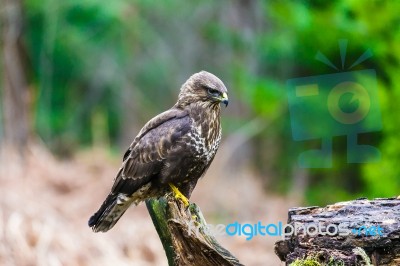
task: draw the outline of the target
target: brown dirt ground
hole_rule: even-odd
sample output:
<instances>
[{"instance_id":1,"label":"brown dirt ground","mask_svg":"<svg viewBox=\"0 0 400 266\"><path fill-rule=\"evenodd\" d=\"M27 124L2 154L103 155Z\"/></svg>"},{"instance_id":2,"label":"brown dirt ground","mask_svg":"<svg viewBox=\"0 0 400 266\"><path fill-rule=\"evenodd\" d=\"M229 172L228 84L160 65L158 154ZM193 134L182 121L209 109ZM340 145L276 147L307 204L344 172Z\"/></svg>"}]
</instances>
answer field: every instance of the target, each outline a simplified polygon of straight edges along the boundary
<instances>
[{"instance_id":1,"label":"brown dirt ground","mask_svg":"<svg viewBox=\"0 0 400 266\"><path fill-rule=\"evenodd\" d=\"M77 154L72 160L62 161L56 159L41 147L32 147L24 162L3 150L0 157L0 265L43 265L167 265L165 254L144 204L129 209L113 229L106 233L93 233L87 225L88 218L99 206L111 187L112 181L120 163L106 154L103 150L95 149ZM200 180L190 200L200 206L209 224L227 224L237 221L243 223L255 223L260 220L265 223L285 222L288 208L294 204L282 197L265 194L260 183L248 169L237 172L233 175L225 176L217 159L204 179ZM217 238L224 247L231 251L243 264L251 266L270 266L283 265L273 251L273 246L278 237L258 236L247 242L244 236L239 237L221 236Z\"/></svg>"}]
</instances>

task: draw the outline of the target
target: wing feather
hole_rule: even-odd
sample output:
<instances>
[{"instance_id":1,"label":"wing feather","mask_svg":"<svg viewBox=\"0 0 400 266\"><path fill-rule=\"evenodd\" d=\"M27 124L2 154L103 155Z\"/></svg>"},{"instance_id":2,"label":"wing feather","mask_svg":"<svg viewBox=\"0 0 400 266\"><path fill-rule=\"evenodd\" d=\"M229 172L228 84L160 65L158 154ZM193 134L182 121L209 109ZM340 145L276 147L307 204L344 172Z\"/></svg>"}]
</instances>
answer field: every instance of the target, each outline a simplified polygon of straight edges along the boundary
<instances>
[{"instance_id":1,"label":"wing feather","mask_svg":"<svg viewBox=\"0 0 400 266\"><path fill-rule=\"evenodd\" d=\"M189 132L191 125L190 119L187 112L176 109L171 109L163 113L150 120L142 129L134 140L125 154L123 164L115 179L111 193L122 193L129 195L133 193L141 186L147 183L161 171L164 165L165 160L173 147Z\"/></svg>"}]
</instances>

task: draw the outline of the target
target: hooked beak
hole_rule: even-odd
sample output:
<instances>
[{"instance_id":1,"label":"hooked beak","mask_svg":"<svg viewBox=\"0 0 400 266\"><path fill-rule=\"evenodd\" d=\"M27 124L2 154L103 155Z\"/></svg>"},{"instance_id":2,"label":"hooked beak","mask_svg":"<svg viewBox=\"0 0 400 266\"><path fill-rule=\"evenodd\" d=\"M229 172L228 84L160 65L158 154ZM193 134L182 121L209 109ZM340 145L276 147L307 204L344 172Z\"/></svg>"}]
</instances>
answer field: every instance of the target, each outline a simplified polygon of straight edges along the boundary
<instances>
[{"instance_id":1,"label":"hooked beak","mask_svg":"<svg viewBox=\"0 0 400 266\"><path fill-rule=\"evenodd\" d=\"M229 102L229 100L227 94L224 92L222 95L221 102L226 105L224 106L227 107Z\"/></svg>"}]
</instances>

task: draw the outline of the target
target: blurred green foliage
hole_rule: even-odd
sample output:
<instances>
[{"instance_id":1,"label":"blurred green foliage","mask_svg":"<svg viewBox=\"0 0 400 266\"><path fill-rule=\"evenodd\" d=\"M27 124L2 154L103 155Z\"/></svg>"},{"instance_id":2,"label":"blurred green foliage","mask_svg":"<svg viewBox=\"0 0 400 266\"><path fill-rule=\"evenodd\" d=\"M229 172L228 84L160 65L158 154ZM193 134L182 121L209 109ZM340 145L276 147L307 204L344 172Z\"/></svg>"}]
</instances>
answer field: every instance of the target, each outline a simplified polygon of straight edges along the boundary
<instances>
[{"instance_id":1,"label":"blurred green foliage","mask_svg":"<svg viewBox=\"0 0 400 266\"><path fill-rule=\"evenodd\" d=\"M174 0L162 1L141 1L118 0L106 2L91 0L79 1L25 0L26 28L25 40L31 66L35 99L34 118L36 132L53 150L61 154L71 152L81 146L101 142L126 146L145 121L175 103L178 87L193 73L203 69L215 73L228 85L231 100L230 111L224 113L224 128L227 134L234 132L247 123L250 118L259 117L268 124L251 142L254 166L264 178L267 189L284 192L296 188L296 182L304 172L308 178L306 182L306 197L311 203L320 204L346 199L356 196L380 197L397 195L400 188L400 169L397 164L400 158L399 118L400 80L399 70L400 66L400 2L396 1L287 1L216 1L186 2ZM353 62L369 47L375 55L353 69L373 69L377 70L379 97L383 122L382 132L366 134L360 139L381 149L382 161L374 164L346 164L346 137L334 137L334 168L299 170L296 156L305 149L319 146L319 141L296 142L292 140L285 88L286 79L338 72L314 59L319 50L336 65L340 65L339 39L348 39L346 67ZM128 130L131 135L130 139L125 135Z\"/></svg>"}]
</instances>

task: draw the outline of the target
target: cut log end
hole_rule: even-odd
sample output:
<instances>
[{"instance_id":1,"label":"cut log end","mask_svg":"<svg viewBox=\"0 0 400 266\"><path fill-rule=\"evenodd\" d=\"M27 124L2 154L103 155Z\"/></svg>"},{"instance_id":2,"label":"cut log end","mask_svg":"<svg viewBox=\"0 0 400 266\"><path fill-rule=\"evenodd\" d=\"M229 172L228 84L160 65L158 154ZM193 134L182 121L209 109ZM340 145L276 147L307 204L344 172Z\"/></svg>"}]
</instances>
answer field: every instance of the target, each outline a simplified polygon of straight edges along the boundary
<instances>
[{"instance_id":1,"label":"cut log end","mask_svg":"<svg viewBox=\"0 0 400 266\"><path fill-rule=\"evenodd\" d=\"M290 235L291 227L287 226L284 240L276 242L275 251L279 258L288 264L301 265L294 263L302 260L313 259L323 265L381 265L385 266L400 265L400 198L383 198L371 200L363 198L352 201L341 202L321 208L317 207L295 208L289 210L288 224L296 229Z\"/></svg>"}]
</instances>

